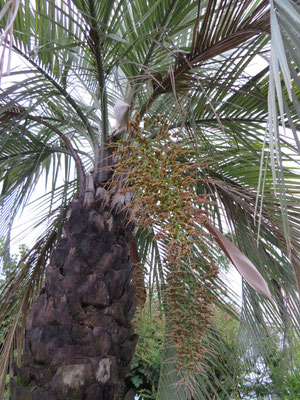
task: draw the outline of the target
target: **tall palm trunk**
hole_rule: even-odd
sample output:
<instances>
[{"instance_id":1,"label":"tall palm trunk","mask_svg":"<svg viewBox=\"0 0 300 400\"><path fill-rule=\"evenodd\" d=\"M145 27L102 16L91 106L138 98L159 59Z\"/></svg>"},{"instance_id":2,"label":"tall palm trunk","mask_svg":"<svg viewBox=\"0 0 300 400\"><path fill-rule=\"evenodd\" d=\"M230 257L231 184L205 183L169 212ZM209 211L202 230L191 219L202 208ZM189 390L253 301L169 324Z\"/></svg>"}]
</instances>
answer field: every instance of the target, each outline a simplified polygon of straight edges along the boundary
<instances>
[{"instance_id":1,"label":"tall palm trunk","mask_svg":"<svg viewBox=\"0 0 300 400\"><path fill-rule=\"evenodd\" d=\"M113 400L118 399L118 393L129 367L135 348L137 337L134 333L131 322L135 309L135 287L131 282L132 266L129 255L130 244L133 226L129 223L124 212L113 211L110 201L107 205L100 199L93 199L83 204L78 200L73 201L70 207L70 216L64 227L64 236L53 253L46 274L45 286L33 306L28 316L25 344L25 354L23 366L16 371L16 375L12 381L11 400L29 399L36 400L68 399Z\"/></svg>"}]
</instances>

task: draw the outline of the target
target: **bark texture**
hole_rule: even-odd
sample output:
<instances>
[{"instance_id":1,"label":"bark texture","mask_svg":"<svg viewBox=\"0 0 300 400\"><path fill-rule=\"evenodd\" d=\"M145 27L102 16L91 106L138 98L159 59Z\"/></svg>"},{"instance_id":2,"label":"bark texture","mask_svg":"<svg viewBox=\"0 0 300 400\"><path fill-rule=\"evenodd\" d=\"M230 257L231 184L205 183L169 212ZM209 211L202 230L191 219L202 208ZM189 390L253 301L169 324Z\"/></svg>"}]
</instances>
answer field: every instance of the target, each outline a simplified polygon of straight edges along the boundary
<instances>
[{"instance_id":1,"label":"bark texture","mask_svg":"<svg viewBox=\"0 0 300 400\"><path fill-rule=\"evenodd\" d=\"M70 216L64 227L64 235L51 257L50 264L47 269L45 285L28 315L25 343L25 356L23 366L16 370L16 375L11 382L11 400L56 400L60 399L112 400L118 399L118 394L130 365L134 352L137 338L130 323L136 308L135 288L131 281L132 267L129 255L129 251L132 234L132 224L128 223L125 213L111 210L111 203L104 205L103 200L92 200L83 206L80 201L74 201L71 205Z\"/></svg>"}]
</instances>

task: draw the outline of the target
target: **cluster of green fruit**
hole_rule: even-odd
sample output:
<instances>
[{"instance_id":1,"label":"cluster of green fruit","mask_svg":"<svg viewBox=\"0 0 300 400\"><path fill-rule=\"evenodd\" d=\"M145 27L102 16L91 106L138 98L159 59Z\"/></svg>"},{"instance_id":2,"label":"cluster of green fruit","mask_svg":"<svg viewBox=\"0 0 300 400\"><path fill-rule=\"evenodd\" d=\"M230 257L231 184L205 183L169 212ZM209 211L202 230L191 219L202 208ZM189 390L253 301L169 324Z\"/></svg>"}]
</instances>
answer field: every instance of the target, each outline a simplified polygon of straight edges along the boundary
<instances>
[{"instance_id":1,"label":"cluster of green fruit","mask_svg":"<svg viewBox=\"0 0 300 400\"><path fill-rule=\"evenodd\" d=\"M168 323L172 326L170 330L171 340L177 348L177 365L179 370L200 372L203 368L201 361L208 350L205 339L212 313L213 283L218 273L218 268L208 255L203 253L203 262L200 268L192 259L192 250L201 235L206 235L201 227L207 220L205 205L212 202L207 194L195 195L195 185L199 180L198 171L205 166L195 162L185 161L193 159L190 148L180 132L170 133L168 122L159 115L151 124L150 129L156 129L156 136L154 141L146 137L148 120L144 121L143 128L138 114L130 123L131 139L126 141L120 141L116 143L115 155L119 162L114 167L114 180L118 182L118 177L122 177L123 193L134 192L132 200L127 206L132 218L142 227L155 226L155 240L159 241L166 249L166 253L163 265L166 271L167 281L165 293Z\"/></svg>"}]
</instances>

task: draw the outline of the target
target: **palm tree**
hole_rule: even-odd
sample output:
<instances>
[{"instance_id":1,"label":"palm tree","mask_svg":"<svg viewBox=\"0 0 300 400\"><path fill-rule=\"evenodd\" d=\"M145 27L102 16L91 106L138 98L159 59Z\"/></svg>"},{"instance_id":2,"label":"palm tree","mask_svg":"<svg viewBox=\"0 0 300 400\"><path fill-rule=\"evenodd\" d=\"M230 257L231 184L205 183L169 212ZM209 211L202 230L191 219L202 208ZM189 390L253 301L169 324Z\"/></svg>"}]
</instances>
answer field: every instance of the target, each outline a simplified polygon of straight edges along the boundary
<instances>
[{"instance_id":1,"label":"palm tree","mask_svg":"<svg viewBox=\"0 0 300 400\"><path fill-rule=\"evenodd\" d=\"M2 74L0 126L1 166L1 234L6 236L8 248L13 222L42 184L46 189L37 200L31 228L43 229L37 241L1 289L0 322L6 317L6 338L2 345L0 398L3 394L6 375L9 368L11 399L116 399L125 397L124 380L133 357L137 338L131 322L136 308L134 279L137 286L140 307L144 306L145 283L148 279L148 295L161 303L161 311L166 317L165 363L161 372L158 398L220 398L225 389L222 379L230 373L219 357L222 339L209 320L215 306L234 314L228 302L234 295L221 278L220 248L246 279L243 285L242 327L263 355L268 326L283 326L290 348L299 325L299 300L297 296L300 281L299 258L299 182L297 178L299 143L299 68L298 41L300 8L296 0L146 0L71 0L1 1L1 70L11 60L19 65ZM223 378L216 373L216 365L222 363L224 372ZM258 66L253 74L250 66L256 62ZM232 232L231 240L221 233ZM168 199L163 209L162 194ZM133 263L136 271L132 281Z\"/></svg>"}]
</instances>

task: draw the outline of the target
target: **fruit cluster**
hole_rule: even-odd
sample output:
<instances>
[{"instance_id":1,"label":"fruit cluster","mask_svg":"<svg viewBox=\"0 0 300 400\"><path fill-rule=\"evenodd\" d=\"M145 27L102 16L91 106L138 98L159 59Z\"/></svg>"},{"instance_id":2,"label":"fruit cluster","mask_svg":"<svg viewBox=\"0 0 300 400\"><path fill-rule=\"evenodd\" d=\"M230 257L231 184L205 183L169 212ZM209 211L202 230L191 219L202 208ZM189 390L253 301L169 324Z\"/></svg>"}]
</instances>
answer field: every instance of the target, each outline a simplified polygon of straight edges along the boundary
<instances>
[{"instance_id":1,"label":"fruit cluster","mask_svg":"<svg viewBox=\"0 0 300 400\"><path fill-rule=\"evenodd\" d=\"M202 228L207 219L206 205L213 202L208 194L197 195L194 188L199 180L199 170L205 167L205 162L196 162L195 155L180 132L170 133L168 121L159 116L150 125L151 130L156 130L156 140L148 139L143 130L147 127L148 119L144 120L143 128L138 114L130 123L131 140L115 142L115 155L118 162L115 166L113 179L123 186L123 193L134 192L133 200L127 206L132 218L142 227L155 226L155 239L167 249L163 265L167 276L165 292L167 323L170 327L170 339L177 347L177 367L182 372L203 372L203 361L208 351L206 335L212 313L212 305L214 285L218 272L218 268L205 250L205 241L203 239L201 263L193 259L193 253L199 242L199 237L205 238L206 235Z\"/></svg>"}]
</instances>

